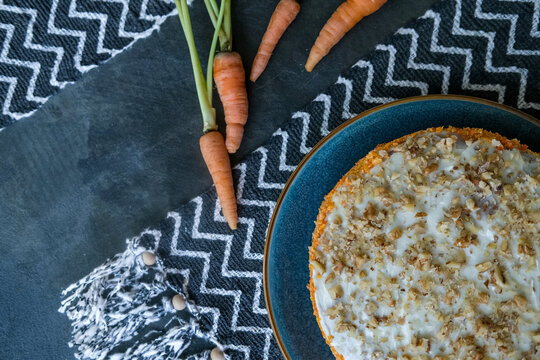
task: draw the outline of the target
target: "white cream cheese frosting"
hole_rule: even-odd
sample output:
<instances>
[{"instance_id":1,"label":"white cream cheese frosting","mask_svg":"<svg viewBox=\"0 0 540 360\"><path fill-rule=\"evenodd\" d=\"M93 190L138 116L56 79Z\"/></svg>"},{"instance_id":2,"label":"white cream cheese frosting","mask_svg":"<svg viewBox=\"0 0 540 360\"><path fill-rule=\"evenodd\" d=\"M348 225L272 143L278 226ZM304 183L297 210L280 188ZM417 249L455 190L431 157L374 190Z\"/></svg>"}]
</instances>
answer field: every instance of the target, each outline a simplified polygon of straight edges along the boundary
<instances>
[{"instance_id":1,"label":"white cream cheese frosting","mask_svg":"<svg viewBox=\"0 0 540 360\"><path fill-rule=\"evenodd\" d=\"M345 359L484 359L540 359L540 183L540 158L530 152L504 148L498 140L485 138L464 141L460 135L447 132L428 132L410 138L388 150L381 150L382 161L367 172L350 172L334 191L324 220L326 224L312 253L312 276L316 309L321 328L335 351Z\"/></svg>"}]
</instances>

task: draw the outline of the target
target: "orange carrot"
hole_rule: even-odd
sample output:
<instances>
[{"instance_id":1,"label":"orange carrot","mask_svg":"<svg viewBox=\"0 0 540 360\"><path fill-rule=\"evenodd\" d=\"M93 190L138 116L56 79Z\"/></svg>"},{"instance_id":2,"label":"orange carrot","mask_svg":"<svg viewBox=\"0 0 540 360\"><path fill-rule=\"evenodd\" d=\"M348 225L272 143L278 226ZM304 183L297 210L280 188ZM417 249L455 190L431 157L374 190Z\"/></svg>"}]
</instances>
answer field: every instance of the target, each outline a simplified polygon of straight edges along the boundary
<instances>
[{"instance_id":1,"label":"orange carrot","mask_svg":"<svg viewBox=\"0 0 540 360\"><path fill-rule=\"evenodd\" d=\"M221 205L223 214L228 223L229 227L234 230L236 229L238 220L236 198L233 183L232 172L228 155L223 137L218 131L210 131L200 137L200 148L205 162L213 179Z\"/></svg>"},{"instance_id":2,"label":"orange carrot","mask_svg":"<svg viewBox=\"0 0 540 360\"><path fill-rule=\"evenodd\" d=\"M208 169L212 177L221 206L223 214L230 228L236 230L238 220L237 207L230 162L223 137L217 130L216 113L212 105L212 72L216 46L224 16L225 10L230 4L230 0L222 0L218 18L214 19L216 24L208 61L209 74L206 79L203 74L198 53L195 44L188 7L187 0L175 0L179 17L189 50L197 94L199 101L203 123L203 134L200 138L200 149Z\"/></svg>"},{"instance_id":3,"label":"orange carrot","mask_svg":"<svg viewBox=\"0 0 540 360\"><path fill-rule=\"evenodd\" d=\"M387 0L348 0L339 6L325 25L319 34L311 50L307 61L305 67L310 73L320 60L327 55L331 48L339 42L342 37L364 17L373 13L379 9Z\"/></svg>"},{"instance_id":4,"label":"orange carrot","mask_svg":"<svg viewBox=\"0 0 540 360\"><path fill-rule=\"evenodd\" d=\"M245 72L240 55L236 52L222 52L216 55L213 64L214 79L224 109L226 126L226 147L229 153L235 153L240 145L248 115L248 105L247 94L245 84Z\"/></svg>"},{"instance_id":5,"label":"orange carrot","mask_svg":"<svg viewBox=\"0 0 540 360\"><path fill-rule=\"evenodd\" d=\"M266 31L263 37L259 48L251 69L250 80L254 83L265 69L274 49L282 35L295 18L300 10L300 4L295 0L281 0L276 7L272 15Z\"/></svg>"}]
</instances>

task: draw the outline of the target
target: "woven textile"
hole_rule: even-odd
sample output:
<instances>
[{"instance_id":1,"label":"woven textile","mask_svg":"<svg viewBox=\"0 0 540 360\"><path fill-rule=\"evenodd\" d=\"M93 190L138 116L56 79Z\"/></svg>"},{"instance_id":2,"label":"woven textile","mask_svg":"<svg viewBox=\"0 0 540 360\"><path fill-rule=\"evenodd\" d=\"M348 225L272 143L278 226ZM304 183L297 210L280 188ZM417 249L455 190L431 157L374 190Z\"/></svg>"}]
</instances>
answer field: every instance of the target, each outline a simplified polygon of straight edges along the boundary
<instances>
[{"instance_id":1,"label":"woven textile","mask_svg":"<svg viewBox=\"0 0 540 360\"><path fill-rule=\"evenodd\" d=\"M78 80L86 72L109 59L131 45L137 40L148 36L161 25L167 17L176 14L174 0L0 0L0 104L2 108L0 112L0 129L23 117L30 115L52 95L69 83Z\"/></svg>"}]
</instances>

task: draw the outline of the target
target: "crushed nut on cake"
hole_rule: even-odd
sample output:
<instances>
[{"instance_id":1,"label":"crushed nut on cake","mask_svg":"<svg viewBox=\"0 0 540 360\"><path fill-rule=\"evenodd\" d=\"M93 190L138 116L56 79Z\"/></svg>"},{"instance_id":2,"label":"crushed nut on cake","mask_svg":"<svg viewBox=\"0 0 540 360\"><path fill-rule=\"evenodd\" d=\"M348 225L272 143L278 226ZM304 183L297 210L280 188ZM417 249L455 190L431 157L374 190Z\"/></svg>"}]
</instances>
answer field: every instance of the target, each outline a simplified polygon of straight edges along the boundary
<instances>
[{"instance_id":1,"label":"crushed nut on cake","mask_svg":"<svg viewBox=\"0 0 540 360\"><path fill-rule=\"evenodd\" d=\"M540 359L540 235L540 156L527 150L517 142L479 129L438 128L414 134L380 146L357 163L327 197L320 210L310 252L312 300L319 324L334 352L345 359Z\"/></svg>"}]
</instances>

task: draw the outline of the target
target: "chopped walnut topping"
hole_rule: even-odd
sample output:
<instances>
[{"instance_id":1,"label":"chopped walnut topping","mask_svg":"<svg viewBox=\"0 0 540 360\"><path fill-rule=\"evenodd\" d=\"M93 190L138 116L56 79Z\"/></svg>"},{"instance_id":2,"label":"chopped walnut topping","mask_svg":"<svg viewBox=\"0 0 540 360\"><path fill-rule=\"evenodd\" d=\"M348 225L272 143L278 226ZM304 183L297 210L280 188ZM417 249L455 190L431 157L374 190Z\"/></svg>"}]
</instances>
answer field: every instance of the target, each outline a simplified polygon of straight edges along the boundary
<instances>
[{"instance_id":1,"label":"chopped walnut topping","mask_svg":"<svg viewBox=\"0 0 540 360\"><path fill-rule=\"evenodd\" d=\"M338 261L333 268L333 272L334 271L338 273L341 273L344 268L344 266L342 262L340 261Z\"/></svg>"},{"instance_id":2,"label":"chopped walnut topping","mask_svg":"<svg viewBox=\"0 0 540 360\"><path fill-rule=\"evenodd\" d=\"M516 305L520 307L524 307L527 306L528 302L526 298L520 295L516 295L513 300Z\"/></svg>"},{"instance_id":3,"label":"chopped walnut topping","mask_svg":"<svg viewBox=\"0 0 540 360\"><path fill-rule=\"evenodd\" d=\"M508 249L508 243L506 239L503 239L501 242L501 243L500 247L501 251L506 252Z\"/></svg>"},{"instance_id":4,"label":"chopped walnut topping","mask_svg":"<svg viewBox=\"0 0 540 360\"><path fill-rule=\"evenodd\" d=\"M430 174L437 170L439 166L439 164L437 163L433 163L431 164L425 168L425 172L426 174Z\"/></svg>"},{"instance_id":5,"label":"chopped walnut topping","mask_svg":"<svg viewBox=\"0 0 540 360\"><path fill-rule=\"evenodd\" d=\"M367 260L366 257L357 255L355 258L355 264L357 268L361 268L366 261Z\"/></svg>"},{"instance_id":6,"label":"chopped walnut topping","mask_svg":"<svg viewBox=\"0 0 540 360\"><path fill-rule=\"evenodd\" d=\"M337 331L340 332L345 332L354 331L356 330L356 326L351 323L347 322L341 322L337 327Z\"/></svg>"},{"instance_id":7,"label":"chopped walnut topping","mask_svg":"<svg viewBox=\"0 0 540 360\"><path fill-rule=\"evenodd\" d=\"M332 299L335 300L342 297L343 295L343 290L341 286L342 285L336 284L335 285L329 288L328 291L329 294Z\"/></svg>"},{"instance_id":8,"label":"chopped walnut topping","mask_svg":"<svg viewBox=\"0 0 540 360\"><path fill-rule=\"evenodd\" d=\"M518 252L519 254L530 255L534 255L535 253L535 252L533 248L529 246L524 244L520 244L519 246L518 244Z\"/></svg>"},{"instance_id":9,"label":"chopped walnut topping","mask_svg":"<svg viewBox=\"0 0 540 360\"><path fill-rule=\"evenodd\" d=\"M403 232L404 231L400 228L402 227L396 227L396 228L389 232L388 237L392 240L396 240L402 236Z\"/></svg>"},{"instance_id":10,"label":"chopped walnut topping","mask_svg":"<svg viewBox=\"0 0 540 360\"><path fill-rule=\"evenodd\" d=\"M367 303L364 309L364 311L368 316L373 315L378 308L378 307L377 303L371 301Z\"/></svg>"},{"instance_id":11,"label":"chopped walnut topping","mask_svg":"<svg viewBox=\"0 0 540 360\"><path fill-rule=\"evenodd\" d=\"M334 319L339 315L341 314L342 316L344 308L342 303L337 303L335 306L331 307L326 310L326 315L328 315L330 319Z\"/></svg>"},{"instance_id":12,"label":"chopped walnut topping","mask_svg":"<svg viewBox=\"0 0 540 360\"><path fill-rule=\"evenodd\" d=\"M331 282L336 278L336 274L334 272L330 272L327 276L326 280L325 278L325 283L327 283Z\"/></svg>"},{"instance_id":13,"label":"chopped walnut topping","mask_svg":"<svg viewBox=\"0 0 540 360\"><path fill-rule=\"evenodd\" d=\"M490 298L488 293L482 292L478 294L478 300L480 303L487 304L489 302Z\"/></svg>"},{"instance_id":14,"label":"chopped walnut topping","mask_svg":"<svg viewBox=\"0 0 540 360\"><path fill-rule=\"evenodd\" d=\"M377 214L375 206L370 202L369 202L366 207L364 213L364 217L369 220L375 220L376 218L376 214Z\"/></svg>"},{"instance_id":15,"label":"chopped walnut topping","mask_svg":"<svg viewBox=\"0 0 540 360\"><path fill-rule=\"evenodd\" d=\"M318 261L314 260L312 260L311 263L316 271L321 274L325 272L325 266Z\"/></svg>"},{"instance_id":16,"label":"chopped walnut topping","mask_svg":"<svg viewBox=\"0 0 540 360\"><path fill-rule=\"evenodd\" d=\"M371 284L372 283L368 280L363 280L359 282L359 288L362 290L366 290L370 288Z\"/></svg>"},{"instance_id":17,"label":"chopped walnut topping","mask_svg":"<svg viewBox=\"0 0 540 360\"><path fill-rule=\"evenodd\" d=\"M454 299L459 295L457 291L454 289L450 288L447 292L443 300L446 304L451 305Z\"/></svg>"},{"instance_id":18,"label":"chopped walnut topping","mask_svg":"<svg viewBox=\"0 0 540 360\"><path fill-rule=\"evenodd\" d=\"M493 278L495 283L500 287L504 287L506 284L506 282L500 270L499 265L495 264L493 271Z\"/></svg>"},{"instance_id":19,"label":"chopped walnut topping","mask_svg":"<svg viewBox=\"0 0 540 360\"><path fill-rule=\"evenodd\" d=\"M492 268L492 263L488 261L487 261L476 265L475 264L476 269L480 272L484 272Z\"/></svg>"},{"instance_id":20,"label":"chopped walnut topping","mask_svg":"<svg viewBox=\"0 0 540 360\"><path fill-rule=\"evenodd\" d=\"M455 241L454 245L459 248L466 248L470 246L471 245L471 241L470 238L466 237L461 237Z\"/></svg>"},{"instance_id":21,"label":"chopped walnut topping","mask_svg":"<svg viewBox=\"0 0 540 360\"><path fill-rule=\"evenodd\" d=\"M409 137L370 154L370 167L363 159L328 196L314 236L314 245L309 251L317 307L325 333L335 350L346 359L478 359L494 358L509 359L537 359L540 353L540 313L535 302L540 271L537 265L538 237L540 218L540 157L526 151L510 141L479 137L468 138L451 132L439 131Z\"/></svg>"}]
</instances>

